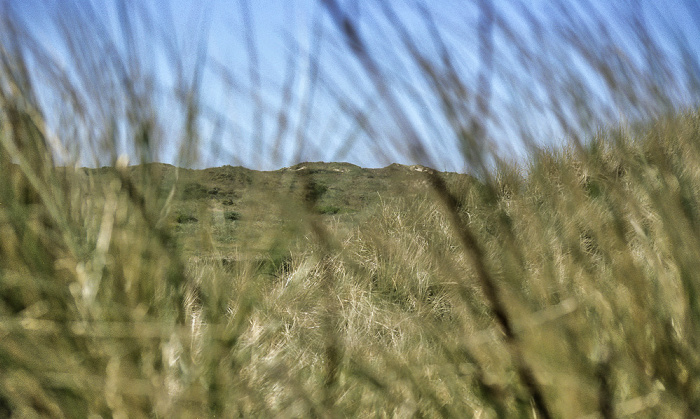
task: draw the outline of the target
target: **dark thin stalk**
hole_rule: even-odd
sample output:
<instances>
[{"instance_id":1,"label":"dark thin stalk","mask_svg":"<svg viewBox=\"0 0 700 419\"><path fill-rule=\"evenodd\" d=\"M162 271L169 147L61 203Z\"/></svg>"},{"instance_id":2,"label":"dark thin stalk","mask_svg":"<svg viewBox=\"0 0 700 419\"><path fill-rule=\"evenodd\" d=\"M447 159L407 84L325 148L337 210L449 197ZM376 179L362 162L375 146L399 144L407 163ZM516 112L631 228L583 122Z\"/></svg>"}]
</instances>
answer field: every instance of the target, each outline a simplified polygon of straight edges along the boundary
<instances>
[{"instance_id":1,"label":"dark thin stalk","mask_svg":"<svg viewBox=\"0 0 700 419\"><path fill-rule=\"evenodd\" d=\"M484 263L485 257L476 239L468 227L460 220L457 200L449 191L443 179L435 171L428 171L429 181L447 209L452 227L456 231L463 246L477 272L477 276L485 293L497 322L505 334L506 342L517 369L519 377L527 389L539 414L544 418L550 418L551 415L542 390L531 368L524 359L519 342L495 281L489 273ZM407 135L411 157L425 159L427 155L425 148L413 126L397 101L386 86L378 66L370 56L360 35L354 24L343 12L338 4L333 0L324 0L323 2L345 36L348 45L367 70L380 94L384 99L397 122ZM488 107L484 101L490 96L490 85L484 72L479 80L482 93L478 106L481 112L488 113ZM486 70L490 65L491 44L486 42L480 51L487 57ZM487 11L482 22L482 27L490 27L493 16ZM477 129L478 133L483 137L483 132Z\"/></svg>"},{"instance_id":2,"label":"dark thin stalk","mask_svg":"<svg viewBox=\"0 0 700 419\"><path fill-rule=\"evenodd\" d=\"M508 313L495 280L490 274L484 262L485 256L475 237L467 225L460 220L458 202L455 196L449 191L445 182L436 171L427 171L428 178L441 201L445 205L452 227L456 231L462 245L476 271L476 275L489 302L493 313L499 325L505 336L506 343L514 362L519 376L529 393L539 414L544 418L552 417L541 386L534 374L533 370L524 358L521 348L520 340L515 331L510 317Z\"/></svg>"}]
</instances>

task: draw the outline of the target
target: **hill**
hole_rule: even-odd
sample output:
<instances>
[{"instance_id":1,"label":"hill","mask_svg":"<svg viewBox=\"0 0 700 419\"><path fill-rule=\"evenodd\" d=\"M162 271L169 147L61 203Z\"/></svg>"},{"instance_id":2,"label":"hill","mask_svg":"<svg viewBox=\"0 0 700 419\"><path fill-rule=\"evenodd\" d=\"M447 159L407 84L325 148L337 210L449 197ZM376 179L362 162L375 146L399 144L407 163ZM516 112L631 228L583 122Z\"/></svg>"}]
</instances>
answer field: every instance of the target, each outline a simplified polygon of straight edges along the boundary
<instances>
[{"instance_id":1,"label":"hill","mask_svg":"<svg viewBox=\"0 0 700 419\"><path fill-rule=\"evenodd\" d=\"M700 405L698 352L700 269L700 154L697 111L651 123L646 132L610 131L581 144L533 153L526 169L502 165L483 182L463 174L434 172L421 166L394 165L371 170L343 163L304 163L270 172L227 166L194 171L161 164L95 169L47 168L34 174L19 166L3 166L8 179L26 177L23 189L0 187L0 380L0 414L31 408L56 416L82 417L118 409L196 417L221 416L238 408L242 416L310 417L322 405L328 412L363 417L408 411L428 417L523 417L531 414L534 399L557 417L597 416L595 405L605 403L622 416L640 414L664 417L695 417ZM23 197L28 184L36 193Z\"/></svg>"},{"instance_id":2,"label":"hill","mask_svg":"<svg viewBox=\"0 0 700 419\"><path fill-rule=\"evenodd\" d=\"M141 193L158 197L154 200L162 205L173 192L167 221L190 256L208 257L215 253L225 259L231 259L234 252L240 258L260 258L267 249L267 244L251 243L251 235L268 236L268 229L284 229L281 225L297 224L304 219L307 210L330 219L348 233L377 211L383 201L425 199L431 190L425 175L430 169L423 166L392 164L384 168L369 169L346 163L305 162L273 171L257 171L238 166L225 166L198 170L178 168L169 164L155 163L128 167L128 175L135 184L148 189ZM439 173L453 187L465 188L478 182L469 175L454 173ZM82 169L86 175L100 181L107 177L115 177L117 172L114 168ZM211 243L203 246L201 240L202 229L212 229Z\"/></svg>"}]
</instances>

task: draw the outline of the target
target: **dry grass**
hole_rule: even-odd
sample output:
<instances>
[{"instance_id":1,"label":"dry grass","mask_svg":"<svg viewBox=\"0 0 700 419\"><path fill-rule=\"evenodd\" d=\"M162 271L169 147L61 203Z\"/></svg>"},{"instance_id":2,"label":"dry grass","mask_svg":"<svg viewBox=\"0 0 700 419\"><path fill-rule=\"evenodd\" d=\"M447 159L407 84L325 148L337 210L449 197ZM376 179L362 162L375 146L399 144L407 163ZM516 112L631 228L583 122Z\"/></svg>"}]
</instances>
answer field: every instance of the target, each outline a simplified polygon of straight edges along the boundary
<instances>
[{"instance_id":1,"label":"dry grass","mask_svg":"<svg viewBox=\"0 0 700 419\"><path fill-rule=\"evenodd\" d=\"M594 100L587 106L585 79L571 67L566 88L554 83L546 93L553 106L564 104L577 116L558 115L563 126L580 129L566 147L533 149L526 164L505 164L483 144L493 119L485 77L473 92L479 99L476 111L460 107L470 89L450 62L449 47L439 63L423 53L397 22L407 56L420 68L441 107L432 109L448 122L480 180L455 182L435 171L422 172L431 190L420 199L388 198L366 209L352 228L319 214L312 172L295 175L309 193L260 196L255 220L237 227L235 240L223 249L217 237L229 234L228 220L198 208L203 226L187 229L188 242L173 232L173 196L180 185L168 183L146 166L136 176L116 158L119 138L128 138L143 162L148 162L160 137L158 108L138 73L109 77L140 65L135 54L101 62L104 45L93 43L85 56L73 51L80 66L74 82L48 61L37 71L48 79L56 98L72 98L55 133L28 66L44 52L19 25L5 25L0 38L0 179L0 276L0 417L337 417L605 417L628 416L688 417L700 414L700 306L697 300L700 272L700 116L697 111L658 113L633 128L625 126L582 137L599 111ZM631 63L601 61L581 40L586 31L569 33L568 45L589 60L615 98L643 117L674 99L675 91L661 89L643 68L630 69ZM414 159L429 160L428 141L422 138L352 19L333 1L324 5L402 133ZM72 150L71 140L86 142L93 152L112 151L114 172L108 176L54 164L60 152ZM183 115L182 157L197 151L197 86L180 85ZM483 37L489 38L492 24L503 25L498 11L481 4ZM92 96L105 81L121 94L122 104ZM494 46L485 38L480 54L487 63ZM651 44L649 59L663 62L664 55ZM123 115L128 118L117 128L107 114ZM262 251L268 259L250 258L246 249ZM430 32L435 44L448 48L438 32ZM74 139L86 125L95 134ZM375 131L351 115L369 136ZM661 72L681 84L683 75ZM483 72L500 71L497 62ZM240 257L221 257L240 249Z\"/></svg>"}]
</instances>

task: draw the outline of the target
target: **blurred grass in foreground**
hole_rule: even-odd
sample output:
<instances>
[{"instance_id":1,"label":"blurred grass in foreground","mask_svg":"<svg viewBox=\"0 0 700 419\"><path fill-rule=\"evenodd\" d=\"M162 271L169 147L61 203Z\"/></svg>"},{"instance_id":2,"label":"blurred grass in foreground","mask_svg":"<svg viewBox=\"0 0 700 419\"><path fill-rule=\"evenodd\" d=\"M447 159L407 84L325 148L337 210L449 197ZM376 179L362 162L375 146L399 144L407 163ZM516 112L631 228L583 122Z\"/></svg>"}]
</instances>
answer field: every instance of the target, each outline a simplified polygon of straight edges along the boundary
<instances>
[{"instance_id":1,"label":"blurred grass in foreground","mask_svg":"<svg viewBox=\"0 0 700 419\"><path fill-rule=\"evenodd\" d=\"M146 80L140 79L138 54L102 60L104 44L89 44L84 56L73 50L80 71L66 76L47 59L37 71L46 78L37 81L29 70L44 50L8 19L0 37L0 296L0 417L87 417L91 415L126 417L300 417L369 416L486 417L533 416L541 417L692 416L700 414L700 306L697 299L700 280L700 116L696 110L663 113L632 128L609 129L552 150L533 147L526 165L501 163L484 145L490 113L481 102L476 111L462 108L466 89L444 55L442 63L426 62L405 33L406 49L429 79L470 165L481 175L454 180L434 171L422 172L430 189L421 199L391 198L365 208L354 225L331 222L333 202L319 206L314 174L307 171L297 177L305 192L285 193L289 188L251 198L255 223L242 214L213 217L206 196L199 198L197 229L185 223L186 240L173 227L184 216L174 211L183 184L163 178L154 165L135 171L116 159L120 138L128 138L141 163L149 163L161 138L159 114ZM427 142L418 135L352 22L335 2L323 2L406 137L406 146L422 159ZM177 86L183 118L181 153L184 162L197 151L197 84ZM62 152L70 156L73 141L85 141L94 153L112 152L112 169L100 174L54 163ZM606 86L642 113L665 106L662 88L653 96L634 96L641 87L620 72ZM232 241L268 255L268 263L245 257L227 263L218 236L232 220L241 225ZM596 110L586 109L586 86L561 90L553 84L548 96L574 102L578 117L568 127L592 124ZM65 104L57 133L47 127L48 110L35 91L49 86ZM487 3L482 4L484 31L499 16ZM601 75L616 67L589 55ZM484 84L475 89L479 101L489 101ZM99 100L105 89L120 94L113 100ZM198 258L182 251L194 239ZM591 52L574 38L570 46ZM128 35L129 19L120 21Z\"/></svg>"}]
</instances>

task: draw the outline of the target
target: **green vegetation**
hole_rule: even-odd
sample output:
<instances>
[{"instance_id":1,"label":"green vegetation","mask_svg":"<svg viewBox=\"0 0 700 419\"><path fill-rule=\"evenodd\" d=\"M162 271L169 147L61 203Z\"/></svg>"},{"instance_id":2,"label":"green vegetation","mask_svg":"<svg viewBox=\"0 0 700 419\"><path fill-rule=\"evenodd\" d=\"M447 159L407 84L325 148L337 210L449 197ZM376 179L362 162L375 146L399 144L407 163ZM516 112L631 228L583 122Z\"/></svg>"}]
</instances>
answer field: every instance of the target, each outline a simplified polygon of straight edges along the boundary
<instances>
[{"instance_id":1,"label":"green vegetation","mask_svg":"<svg viewBox=\"0 0 700 419\"><path fill-rule=\"evenodd\" d=\"M240 213L239 213L235 211L226 211L224 214L224 218L227 220L231 221L235 221L240 220L241 216Z\"/></svg>"},{"instance_id":2,"label":"green vegetation","mask_svg":"<svg viewBox=\"0 0 700 419\"><path fill-rule=\"evenodd\" d=\"M177 223L181 223L179 224L186 223L197 222L198 220L196 217L190 214L178 214L176 218Z\"/></svg>"},{"instance_id":3,"label":"green vegetation","mask_svg":"<svg viewBox=\"0 0 700 419\"><path fill-rule=\"evenodd\" d=\"M241 190L237 211L223 210L224 193L207 195L192 212L180 212L192 199L184 196L171 202L174 220L188 228L160 229L125 185L132 181L91 170L68 171L57 186L69 196L90 196L89 203L65 201L61 205L80 205L70 220L53 218L44 202L27 207L7 188L3 200L1 356L3 360L2 406L7 410L36 409L51 415L85 416L89 412L179 412L193 416L240 410L244 414L304 416L321 408L364 417L380 410L399 415L417 410L426 415L528 414L532 406L517 374L525 367L538 377L545 400L561 417L594 412L604 390L620 413L647 412L670 416L697 408L700 368L695 355L700 312L698 303L700 236L700 175L700 115L693 113L658 121L637 137L624 132L596 138L584 149L540 152L524 172L506 165L494 173L498 188L487 194L484 184L467 175L437 174L457 201L454 215L425 183L409 198L405 193L377 192L372 179L382 177L382 190L407 190L396 185L432 180L426 172L358 169L323 182L337 199L308 213L302 195L283 185L287 170L278 171L279 190ZM457 230L469 228L512 329L512 337L504 336L466 244ZM189 176L225 192L229 184L217 169L189 172ZM347 212L328 211L346 204L348 194L377 197ZM247 194L265 194L265 211L261 212ZM249 172L251 185L271 173ZM309 174L297 174L295 179L300 185ZM332 218L318 218L318 214L338 213Z\"/></svg>"},{"instance_id":4,"label":"green vegetation","mask_svg":"<svg viewBox=\"0 0 700 419\"><path fill-rule=\"evenodd\" d=\"M158 101L143 92L150 85L129 72L135 56L100 59L120 51L90 43L71 77L47 77L50 86L31 78L33 38L9 29L12 19L0 19L0 113L0 338L0 417L645 417L692 417L700 414L700 115L697 109L662 113L633 125L608 130L549 149L533 147L526 163L504 163L484 147L487 112L460 109L468 88L454 72L441 76L404 33L410 54L432 84L443 110L475 175L437 172L425 167L394 164L382 169L364 169L348 163L305 163L269 172L229 166L196 170L151 162L159 134ZM644 79L655 96L636 95L636 80L616 79L617 64L594 63L616 95L632 92L634 109L662 108L664 89ZM325 5L362 65L380 81L379 96L387 94L389 84L337 4L328 0ZM183 81L173 96L182 99L182 156L194 155L198 146L196 88ZM112 166L96 169L56 163L62 147L69 150L72 141L86 141L95 153L113 152ZM66 97L55 140L51 134L49 108L38 99L37 86L55 88L56 99ZM591 122L584 85L544 93L573 99L578 123ZM129 139L140 164L130 166L116 157L120 139ZM406 146L419 158L427 143L407 135ZM113 88L126 103L120 106L103 90ZM114 123L113 115L124 115L123 126ZM44 64L49 76L61 67ZM401 110L393 110L401 129Z\"/></svg>"},{"instance_id":5,"label":"green vegetation","mask_svg":"<svg viewBox=\"0 0 700 419\"><path fill-rule=\"evenodd\" d=\"M327 214L331 215L340 213L341 208L333 205L325 205L317 208L319 213L323 214Z\"/></svg>"}]
</instances>

